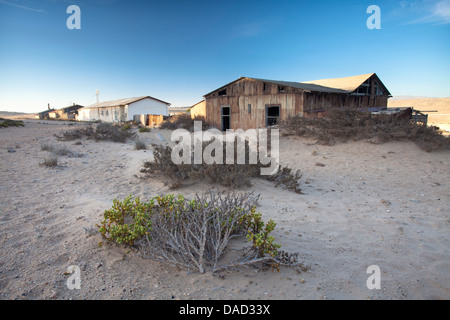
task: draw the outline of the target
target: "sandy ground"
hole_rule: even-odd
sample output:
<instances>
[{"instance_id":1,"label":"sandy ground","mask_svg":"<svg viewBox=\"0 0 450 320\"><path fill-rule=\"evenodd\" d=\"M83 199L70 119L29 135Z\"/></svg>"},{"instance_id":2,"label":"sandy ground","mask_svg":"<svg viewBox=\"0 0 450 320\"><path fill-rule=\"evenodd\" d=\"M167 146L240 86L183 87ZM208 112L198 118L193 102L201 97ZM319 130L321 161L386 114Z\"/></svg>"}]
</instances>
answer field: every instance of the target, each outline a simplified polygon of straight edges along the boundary
<instances>
[{"instance_id":1,"label":"sandy ground","mask_svg":"<svg viewBox=\"0 0 450 320\"><path fill-rule=\"evenodd\" d=\"M443 130L445 135L450 135L450 98L425 98L421 99L403 99L397 100L393 99L389 99L388 104L388 108L407 107L412 107L416 110L418 110L428 115L428 124L436 126Z\"/></svg>"},{"instance_id":2,"label":"sandy ground","mask_svg":"<svg viewBox=\"0 0 450 320\"><path fill-rule=\"evenodd\" d=\"M101 236L86 234L85 229L100 222L104 210L110 208L113 198L123 198L131 194L147 199L160 194L172 192L160 179L140 179L136 177L143 161L152 158L151 149L136 151L132 141L125 143L83 141L80 146L72 142L58 142L52 135L70 127L63 122L25 120L25 128L0 128L0 299L258 299L450 299L450 198L449 191L450 153L446 151L427 153L410 142L395 142L379 145L363 142L341 144L330 147L315 145L304 139L282 138L280 144L280 159L283 164L303 171L303 195L274 187L269 181L254 180L254 186L241 192L253 191L261 195L259 210L266 221L273 218L278 225L273 234L284 250L298 253L300 261L310 268L306 273L283 267L279 273L252 268L241 271L227 271L219 275L194 273L166 264L142 258L128 248L109 245L98 247ZM39 145L44 142L66 146L83 157L60 156L58 168L48 168L39 165L47 153ZM368 290L366 268L377 264L381 271L381 289ZM72 264L81 268L81 289L69 290L66 284L69 275L65 273ZM190 197L211 187L206 184L195 184L175 191ZM162 143L157 132L138 134L149 143ZM170 131L158 131L169 141Z\"/></svg>"}]
</instances>

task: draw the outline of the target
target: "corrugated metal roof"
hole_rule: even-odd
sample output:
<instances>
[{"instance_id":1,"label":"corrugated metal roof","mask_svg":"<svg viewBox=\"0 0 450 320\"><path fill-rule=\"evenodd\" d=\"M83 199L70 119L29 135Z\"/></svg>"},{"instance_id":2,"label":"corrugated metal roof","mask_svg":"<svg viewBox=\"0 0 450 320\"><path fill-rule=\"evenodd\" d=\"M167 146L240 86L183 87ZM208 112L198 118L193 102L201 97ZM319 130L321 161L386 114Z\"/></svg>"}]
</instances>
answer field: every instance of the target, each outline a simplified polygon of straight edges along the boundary
<instances>
[{"instance_id":1,"label":"corrugated metal roof","mask_svg":"<svg viewBox=\"0 0 450 320\"><path fill-rule=\"evenodd\" d=\"M143 96L141 97L135 97L115 100L102 102L93 104L83 108L85 109L102 108L111 107L115 107L124 106L144 99L149 98L157 101L162 102L168 105L170 105L170 103L161 100L148 96Z\"/></svg>"},{"instance_id":2,"label":"corrugated metal roof","mask_svg":"<svg viewBox=\"0 0 450 320\"><path fill-rule=\"evenodd\" d=\"M357 88L361 86L366 80L373 76L377 77L380 82L382 84L381 80L378 78L375 73L361 75L341 78L326 79L311 81L299 82L295 82L275 80L255 78L246 77L242 77L219 88L203 96L208 95L232 84L243 79L251 79L264 82L276 84L278 85L291 87L303 90L309 92L316 92L337 93L346 94L354 92ZM389 95L390 95L389 91L385 88Z\"/></svg>"},{"instance_id":3,"label":"corrugated metal roof","mask_svg":"<svg viewBox=\"0 0 450 320\"><path fill-rule=\"evenodd\" d=\"M329 87L321 85L313 84L302 82L293 82L274 80L263 79L253 78L249 78L256 80L265 82L272 83L282 86L286 86L304 90L307 91L323 92L334 93L348 93L348 91L343 90L331 87Z\"/></svg>"}]
</instances>

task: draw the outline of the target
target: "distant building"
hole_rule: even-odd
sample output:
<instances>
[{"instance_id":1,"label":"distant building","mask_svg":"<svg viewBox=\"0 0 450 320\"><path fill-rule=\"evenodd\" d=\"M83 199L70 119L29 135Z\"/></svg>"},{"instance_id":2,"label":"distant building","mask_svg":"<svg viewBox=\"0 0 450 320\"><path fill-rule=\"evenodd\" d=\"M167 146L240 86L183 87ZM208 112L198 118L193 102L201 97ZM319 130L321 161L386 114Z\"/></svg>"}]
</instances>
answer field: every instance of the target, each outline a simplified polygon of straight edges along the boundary
<instances>
[{"instance_id":1,"label":"distant building","mask_svg":"<svg viewBox=\"0 0 450 320\"><path fill-rule=\"evenodd\" d=\"M189 114L190 107L169 107L169 115L172 116L182 114Z\"/></svg>"},{"instance_id":2,"label":"distant building","mask_svg":"<svg viewBox=\"0 0 450 320\"><path fill-rule=\"evenodd\" d=\"M48 105L48 110L43 111L37 114L36 117L38 119L50 119L71 120L75 120L78 113L78 109L83 108L83 106L75 104L74 105L59 109L57 109L52 108L52 110Z\"/></svg>"},{"instance_id":3,"label":"distant building","mask_svg":"<svg viewBox=\"0 0 450 320\"><path fill-rule=\"evenodd\" d=\"M83 108L83 106L75 104L71 105L73 106L69 106L61 109L56 110L57 118L65 120L76 120L76 118L78 114L78 110L82 108Z\"/></svg>"},{"instance_id":4,"label":"distant building","mask_svg":"<svg viewBox=\"0 0 450 320\"><path fill-rule=\"evenodd\" d=\"M191 116L198 115L203 115L208 123L222 130L231 129L246 129L266 127L276 124L280 119L285 119L290 116L299 115L306 116L317 115L331 109L344 107L370 111L374 111L387 108L387 102L391 94L375 73L343 78L331 79L303 82L292 82L242 77L215 90L205 95L204 100L191 107Z\"/></svg>"},{"instance_id":5,"label":"distant building","mask_svg":"<svg viewBox=\"0 0 450 320\"><path fill-rule=\"evenodd\" d=\"M41 119L41 120L45 119L49 119L50 117L49 115L50 113L55 111L55 109L50 109L37 113L36 118L37 119Z\"/></svg>"},{"instance_id":6,"label":"distant building","mask_svg":"<svg viewBox=\"0 0 450 320\"><path fill-rule=\"evenodd\" d=\"M136 97L103 102L78 109L77 121L100 121L109 123L120 122L134 121L145 125L149 125L149 116L169 116L169 112L168 110L170 103L148 96L141 97Z\"/></svg>"}]
</instances>

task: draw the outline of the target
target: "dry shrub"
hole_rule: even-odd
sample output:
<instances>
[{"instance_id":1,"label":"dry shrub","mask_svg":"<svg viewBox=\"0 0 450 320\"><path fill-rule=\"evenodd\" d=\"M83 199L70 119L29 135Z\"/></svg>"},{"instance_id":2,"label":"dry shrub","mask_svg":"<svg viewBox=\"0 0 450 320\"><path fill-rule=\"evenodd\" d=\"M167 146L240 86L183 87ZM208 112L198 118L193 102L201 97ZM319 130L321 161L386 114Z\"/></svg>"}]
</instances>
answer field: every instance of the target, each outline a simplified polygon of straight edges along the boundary
<instances>
[{"instance_id":1,"label":"dry shrub","mask_svg":"<svg viewBox=\"0 0 450 320\"><path fill-rule=\"evenodd\" d=\"M191 132L195 131L194 130L194 121L202 121L202 130L207 130L213 127L205 121L207 120L202 116L196 116L193 118L187 114L181 114L179 115L173 116L168 119L162 123L161 122L160 128L163 129L173 130L180 129L185 129Z\"/></svg>"},{"instance_id":2,"label":"dry shrub","mask_svg":"<svg viewBox=\"0 0 450 320\"><path fill-rule=\"evenodd\" d=\"M41 150L50 152L56 155L65 156L71 154L71 151L67 148L64 146L58 146L47 143L41 143Z\"/></svg>"},{"instance_id":3,"label":"dry shrub","mask_svg":"<svg viewBox=\"0 0 450 320\"><path fill-rule=\"evenodd\" d=\"M57 135L55 135L56 139L62 141L70 141L78 139L85 137L88 139L97 140L95 141L107 140L115 142L120 142L124 143L129 139L133 138L137 135L126 126L122 127L118 125L114 125L107 123L100 123L95 128L91 125L75 128L70 130L64 131Z\"/></svg>"},{"instance_id":4,"label":"dry shrub","mask_svg":"<svg viewBox=\"0 0 450 320\"><path fill-rule=\"evenodd\" d=\"M428 127L416 124L407 119L391 115L381 114L373 114L369 112L362 112L354 110L330 110L326 117L321 118L317 117L308 118L297 115L280 121L279 128L283 135L293 135L317 139L317 143L321 144L330 145L340 142L354 141L371 139L372 142L381 143L396 140L408 140L414 142L427 151L450 148L450 139L442 135L442 132L436 127Z\"/></svg>"},{"instance_id":5,"label":"dry shrub","mask_svg":"<svg viewBox=\"0 0 450 320\"><path fill-rule=\"evenodd\" d=\"M238 194L229 192L217 193L211 191L203 196L196 195L194 199L188 200L181 195L177 196L169 195L156 197L147 202L142 202L138 197L133 201L131 195L122 202L114 199L113 208L104 212L104 219L98 227L104 239L121 244L126 244L139 248L144 257L170 262L183 267L204 273L208 270L214 271L251 265L268 265L277 270L280 265L297 266L297 254L292 254L279 250L280 246L274 242L274 237L270 234L277 225L271 220L265 223L260 213L256 212L256 204L259 197L252 194ZM225 262L221 260L230 240L236 237L245 237L252 244L245 255L230 262Z\"/></svg>"},{"instance_id":6,"label":"dry shrub","mask_svg":"<svg viewBox=\"0 0 450 320\"><path fill-rule=\"evenodd\" d=\"M57 155L53 153L49 153L44 159L44 160L41 164L42 166L51 167L56 167L58 164L58 159Z\"/></svg>"},{"instance_id":7,"label":"dry shrub","mask_svg":"<svg viewBox=\"0 0 450 320\"><path fill-rule=\"evenodd\" d=\"M156 173L160 173L171 180L173 189L179 186L185 181L206 181L219 184L226 187L234 188L247 187L251 186L251 178L262 178L270 181L274 181L277 186L281 185L297 193L301 193L301 189L299 181L302 175L299 170L295 171L281 166L276 174L269 176L260 174L262 168L270 166L259 163L251 164L249 160L251 159L253 150L250 147L248 141L245 141L245 164L237 164L238 137L235 138L234 145L234 160L233 164L206 164L203 160L202 164L175 164L172 160L172 147L154 145L154 160L144 162L143 167L140 172L150 176ZM223 146L223 157L224 163L226 158L226 143ZM202 153L209 144L211 142L204 142ZM194 158L194 151L192 150L191 160Z\"/></svg>"},{"instance_id":8,"label":"dry shrub","mask_svg":"<svg viewBox=\"0 0 450 320\"><path fill-rule=\"evenodd\" d=\"M113 125L106 123L102 123L97 126L94 139L97 140L109 140L115 142L124 142L128 139L134 138L136 134L129 129L132 127L127 127L127 124L123 127Z\"/></svg>"},{"instance_id":9,"label":"dry shrub","mask_svg":"<svg viewBox=\"0 0 450 320\"><path fill-rule=\"evenodd\" d=\"M147 145L146 145L145 141L138 138L135 141L135 149L138 150L145 150L147 149Z\"/></svg>"}]
</instances>

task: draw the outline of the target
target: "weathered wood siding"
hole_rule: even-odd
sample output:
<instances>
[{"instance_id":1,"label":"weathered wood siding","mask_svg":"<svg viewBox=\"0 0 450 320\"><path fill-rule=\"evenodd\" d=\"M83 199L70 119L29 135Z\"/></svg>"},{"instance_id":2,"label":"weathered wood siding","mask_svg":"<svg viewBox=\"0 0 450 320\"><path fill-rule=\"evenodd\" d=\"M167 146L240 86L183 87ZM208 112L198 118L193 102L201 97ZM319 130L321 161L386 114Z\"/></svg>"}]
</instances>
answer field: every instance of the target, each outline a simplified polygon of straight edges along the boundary
<instances>
[{"instance_id":1,"label":"weathered wood siding","mask_svg":"<svg viewBox=\"0 0 450 320\"><path fill-rule=\"evenodd\" d=\"M196 118L194 117L201 116L206 117L206 101L204 100L200 102L191 107L189 110L191 118Z\"/></svg>"},{"instance_id":2,"label":"weathered wood siding","mask_svg":"<svg viewBox=\"0 0 450 320\"><path fill-rule=\"evenodd\" d=\"M206 95L204 105L201 103L195 107L199 114L205 115L207 121L218 129L222 129L222 107L230 106L230 129L240 129L261 128L266 126L266 106L280 105L280 119L285 119L290 116L299 115L310 115L320 113L331 109L340 108L371 109L373 110L387 108L388 93L385 89L379 96L375 91L375 83L376 79L374 75L370 80L371 92L359 93L359 95L347 93L315 92L288 86L283 87L279 84L250 78L241 78ZM365 89L370 84L364 84Z\"/></svg>"},{"instance_id":3,"label":"weathered wood siding","mask_svg":"<svg viewBox=\"0 0 450 320\"><path fill-rule=\"evenodd\" d=\"M289 116L303 113L303 93L295 88L285 87L283 92L279 92L279 86L275 84L267 83L250 79L242 79L205 96L206 101L205 112L207 121L217 128L222 129L222 106L230 106L231 111L230 126L231 129L241 129L245 130L253 128L261 128L266 126L266 106L273 105L280 105L280 118L283 119ZM219 93L226 88L226 95L220 97Z\"/></svg>"},{"instance_id":4,"label":"weathered wood siding","mask_svg":"<svg viewBox=\"0 0 450 320\"><path fill-rule=\"evenodd\" d=\"M304 108L304 112L310 113L315 112L324 111L336 108L340 108L371 109L387 108L388 96L363 96L339 94L327 93L312 92L310 93L305 93Z\"/></svg>"}]
</instances>

